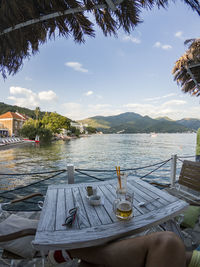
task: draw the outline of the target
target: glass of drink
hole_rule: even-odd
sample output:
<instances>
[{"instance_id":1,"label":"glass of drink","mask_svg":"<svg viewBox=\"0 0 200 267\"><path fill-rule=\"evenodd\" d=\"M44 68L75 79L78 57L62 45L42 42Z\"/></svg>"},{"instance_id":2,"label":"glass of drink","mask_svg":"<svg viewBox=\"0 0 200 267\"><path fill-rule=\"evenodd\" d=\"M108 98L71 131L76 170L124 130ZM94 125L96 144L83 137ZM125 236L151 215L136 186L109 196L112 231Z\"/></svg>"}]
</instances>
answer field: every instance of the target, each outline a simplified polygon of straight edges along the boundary
<instances>
[{"instance_id":1,"label":"glass of drink","mask_svg":"<svg viewBox=\"0 0 200 267\"><path fill-rule=\"evenodd\" d=\"M113 210L117 218L123 220L128 220L133 217L133 193L129 192L124 193L126 194L117 194L117 199L114 201L113 206Z\"/></svg>"},{"instance_id":2,"label":"glass of drink","mask_svg":"<svg viewBox=\"0 0 200 267\"><path fill-rule=\"evenodd\" d=\"M128 174L126 173L121 173L118 178L117 190L116 190L118 195L118 193L121 194L125 194L127 190L127 178Z\"/></svg>"}]
</instances>

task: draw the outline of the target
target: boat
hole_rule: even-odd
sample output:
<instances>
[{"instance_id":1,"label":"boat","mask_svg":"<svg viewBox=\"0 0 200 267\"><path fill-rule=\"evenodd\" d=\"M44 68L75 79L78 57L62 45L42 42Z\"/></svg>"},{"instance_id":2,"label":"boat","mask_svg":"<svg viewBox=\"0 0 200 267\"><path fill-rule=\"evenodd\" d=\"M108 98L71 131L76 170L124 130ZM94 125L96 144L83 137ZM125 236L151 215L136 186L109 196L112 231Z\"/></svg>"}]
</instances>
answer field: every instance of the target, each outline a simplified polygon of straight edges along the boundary
<instances>
[{"instance_id":1,"label":"boat","mask_svg":"<svg viewBox=\"0 0 200 267\"><path fill-rule=\"evenodd\" d=\"M37 134L35 138L35 143L39 143L40 141L39 140L39 136Z\"/></svg>"},{"instance_id":2,"label":"boat","mask_svg":"<svg viewBox=\"0 0 200 267\"><path fill-rule=\"evenodd\" d=\"M151 137L157 137L157 134L154 132L150 133L151 135Z\"/></svg>"},{"instance_id":3,"label":"boat","mask_svg":"<svg viewBox=\"0 0 200 267\"><path fill-rule=\"evenodd\" d=\"M39 137L40 136L36 135L35 140L27 139L22 139L27 142L37 143L41 142L39 141Z\"/></svg>"}]
</instances>

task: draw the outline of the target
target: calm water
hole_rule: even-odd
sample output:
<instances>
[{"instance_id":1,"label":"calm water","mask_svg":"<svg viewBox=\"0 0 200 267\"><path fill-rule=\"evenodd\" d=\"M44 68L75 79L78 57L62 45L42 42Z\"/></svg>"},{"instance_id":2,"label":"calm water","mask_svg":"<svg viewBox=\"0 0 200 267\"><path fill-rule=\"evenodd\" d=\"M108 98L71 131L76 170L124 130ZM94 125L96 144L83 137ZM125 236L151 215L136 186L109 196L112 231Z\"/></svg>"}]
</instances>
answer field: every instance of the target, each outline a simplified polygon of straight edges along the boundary
<instances>
[{"instance_id":1,"label":"calm water","mask_svg":"<svg viewBox=\"0 0 200 267\"><path fill-rule=\"evenodd\" d=\"M157 134L156 138L148 134L134 134L120 135L116 134L110 135L99 135L66 141L59 141L47 146L35 146L35 144L2 151L0 151L0 173L22 173L51 170L66 169L68 163L73 163L76 168L89 169L114 170L117 164L123 169L135 168L156 163L169 159L173 153L179 156L194 156L195 152L196 134ZM169 177L170 162L158 170L147 177L149 180L153 179L161 181L168 181ZM24 184L25 179L28 182L41 178L37 176L31 178L26 176L22 178L16 177L15 180L16 185ZM135 175L142 176L155 169L156 167L130 172ZM111 178L115 173L89 173L100 178ZM92 179L82 175L76 175L76 181L79 182ZM6 177L0 176L2 182ZM181 162L178 160L178 167L180 167ZM8 181L8 177L5 179Z\"/></svg>"}]
</instances>

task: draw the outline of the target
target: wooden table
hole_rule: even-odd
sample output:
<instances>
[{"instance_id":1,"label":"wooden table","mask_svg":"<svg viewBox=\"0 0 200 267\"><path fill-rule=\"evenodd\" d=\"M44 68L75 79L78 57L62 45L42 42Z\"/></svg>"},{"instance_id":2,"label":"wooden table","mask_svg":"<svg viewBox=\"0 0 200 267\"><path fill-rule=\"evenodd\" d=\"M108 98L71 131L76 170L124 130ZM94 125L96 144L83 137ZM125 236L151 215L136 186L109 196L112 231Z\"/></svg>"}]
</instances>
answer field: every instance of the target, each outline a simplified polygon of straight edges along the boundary
<instances>
[{"instance_id":1,"label":"wooden table","mask_svg":"<svg viewBox=\"0 0 200 267\"><path fill-rule=\"evenodd\" d=\"M134 204L133 202L134 217L128 221L122 221L118 220L113 212L112 204L116 196L116 187L117 179L103 182L72 184L49 186L46 195L38 226L37 231L33 245L37 250L56 249L60 249L64 248L69 249L99 245L112 240L137 233L141 232L147 228L164 222L174 217L182 212L189 205L184 201L178 199L138 178L129 176L127 185L129 189L134 192ZM86 197L86 185L90 185L97 186L97 191L102 197L104 204L99 206L91 206ZM68 210L76 206L79 206L77 218L72 227L62 226L68 213ZM150 203L140 207L139 204L141 202ZM158 200L151 202L154 198Z\"/></svg>"}]
</instances>

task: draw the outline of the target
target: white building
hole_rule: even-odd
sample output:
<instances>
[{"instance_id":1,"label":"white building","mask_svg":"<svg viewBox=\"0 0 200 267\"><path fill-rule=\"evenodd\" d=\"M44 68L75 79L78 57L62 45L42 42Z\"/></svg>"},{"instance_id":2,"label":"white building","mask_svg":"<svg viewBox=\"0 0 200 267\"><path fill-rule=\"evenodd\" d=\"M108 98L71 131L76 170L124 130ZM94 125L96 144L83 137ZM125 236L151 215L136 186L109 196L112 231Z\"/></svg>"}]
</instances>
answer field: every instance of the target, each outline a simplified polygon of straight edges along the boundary
<instances>
[{"instance_id":1,"label":"white building","mask_svg":"<svg viewBox=\"0 0 200 267\"><path fill-rule=\"evenodd\" d=\"M86 127L88 127L88 124L79 123L75 122L72 122L70 123L71 127L75 127L75 128L80 130L80 133L83 133L84 132Z\"/></svg>"}]
</instances>

